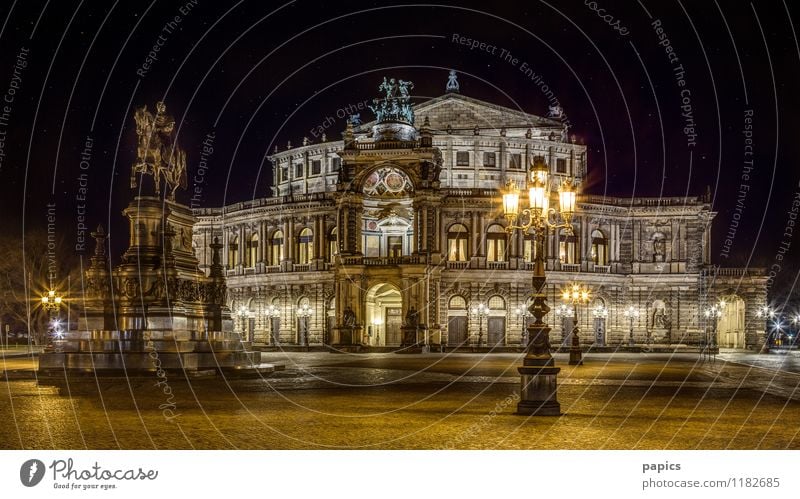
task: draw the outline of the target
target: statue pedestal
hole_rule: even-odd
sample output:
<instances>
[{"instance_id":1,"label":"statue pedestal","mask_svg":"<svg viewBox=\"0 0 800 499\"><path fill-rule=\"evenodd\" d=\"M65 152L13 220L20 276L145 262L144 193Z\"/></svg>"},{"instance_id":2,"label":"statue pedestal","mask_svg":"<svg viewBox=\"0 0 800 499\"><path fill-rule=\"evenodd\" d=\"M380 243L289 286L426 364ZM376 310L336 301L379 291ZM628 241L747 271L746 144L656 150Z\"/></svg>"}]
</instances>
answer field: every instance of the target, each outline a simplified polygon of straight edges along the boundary
<instances>
[{"instance_id":1,"label":"statue pedestal","mask_svg":"<svg viewBox=\"0 0 800 499\"><path fill-rule=\"evenodd\" d=\"M425 326L401 326L402 338L401 349L395 352L398 353L411 354L418 353L422 353L427 350L424 340L424 335L427 329Z\"/></svg>"},{"instance_id":2,"label":"statue pedestal","mask_svg":"<svg viewBox=\"0 0 800 499\"><path fill-rule=\"evenodd\" d=\"M523 415L546 416L561 416L560 404L557 400L557 378L560 368L551 366L527 366L517 367L521 377L520 401L517 406L517 414Z\"/></svg>"},{"instance_id":3,"label":"statue pedestal","mask_svg":"<svg viewBox=\"0 0 800 499\"><path fill-rule=\"evenodd\" d=\"M360 326L341 326L334 329L334 341L332 345L334 352L359 352L362 348L362 332L363 328Z\"/></svg>"}]
</instances>

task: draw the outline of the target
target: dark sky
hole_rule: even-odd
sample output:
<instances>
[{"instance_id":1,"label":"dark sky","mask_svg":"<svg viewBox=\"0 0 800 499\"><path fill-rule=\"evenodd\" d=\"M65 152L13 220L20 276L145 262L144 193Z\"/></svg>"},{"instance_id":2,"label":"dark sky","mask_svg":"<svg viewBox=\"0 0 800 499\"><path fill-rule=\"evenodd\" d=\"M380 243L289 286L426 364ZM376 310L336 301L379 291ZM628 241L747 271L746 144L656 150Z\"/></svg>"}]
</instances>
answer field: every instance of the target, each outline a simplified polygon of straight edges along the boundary
<instances>
[{"instance_id":1,"label":"dark sky","mask_svg":"<svg viewBox=\"0 0 800 499\"><path fill-rule=\"evenodd\" d=\"M544 115L549 104L540 86L523 73L526 64L549 87L566 110L574 133L589 146L590 178L588 192L621 196L697 196L711 186L716 217L713 255L720 265L779 266L775 288L788 289L796 278L800 233L784 235L800 180L796 161L800 147L797 122L800 57L796 35L799 9L790 2L672 1L467 2L430 4L382 2L225 2L201 0L139 2L26 0L1 7L0 91L6 108L0 108L0 139L4 138L0 167L0 218L7 233L18 237L31 227L46 224L46 203L56 203L57 230L72 239L78 234L79 175L85 171L87 225L105 224L121 242L127 233L120 212L130 199L129 168L136 152L132 108L163 99L180 122L179 143L188 151L190 175L195 173L203 138L214 132L214 150L201 183L203 206L214 206L264 196L271 180L265 154L290 140L296 145L329 115L377 95L377 85L384 74L413 81L419 100L443 93L448 68L458 70L463 94ZM722 258L724 236L735 217L740 221L727 258ZM453 42L454 33L497 48L484 50ZM752 156L745 153L745 115L751 115ZM141 68L153 46L161 41L157 58L146 71ZM338 138L345 121L336 118L327 135ZM87 137L91 139L91 159L80 168ZM784 260L775 260L780 244L789 245ZM505 49L517 62L503 59ZM754 161L748 174L745 160Z\"/></svg>"}]
</instances>

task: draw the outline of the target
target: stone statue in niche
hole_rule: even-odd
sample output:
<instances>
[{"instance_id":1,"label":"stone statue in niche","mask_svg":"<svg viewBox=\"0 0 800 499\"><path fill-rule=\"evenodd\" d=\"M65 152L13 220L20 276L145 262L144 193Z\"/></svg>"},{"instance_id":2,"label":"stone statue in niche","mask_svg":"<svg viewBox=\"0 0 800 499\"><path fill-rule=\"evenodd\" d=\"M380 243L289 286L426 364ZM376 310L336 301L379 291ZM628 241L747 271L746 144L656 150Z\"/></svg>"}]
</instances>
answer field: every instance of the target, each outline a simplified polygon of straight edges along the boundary
<instances>
[{"instance_id":1,"label":"stone statue in niche","mask_svg":"<svg viewBox=\"0 0 800 499\"><path fill-rule=\"evenodd\" d=\"M418 327L418 312L413 304L409 309L406 315L406 326L411 327Z\"/></svg>"},{"instance_id":2,"label":"stone statue in niche","mask_svg":"<svg viewBox=\"0 0 800 499\"><path fill-rule=\"evenodd\" d=\"M666 244L664 236L660 234L656 234L652 240L653 250L653 262L664 262L666 258Z\"/></svg>"},{"instance_id":3,"label":"stone statue in niche","mask_svg":"<svg viewBox=\"0 0 800 499\"><path fill-rule=\"evenodd\" d=\"M349 305L345 310L343 314L343 322L345 326L352 327L356 326L356 318L355 314Z\"/></svg>"}]
</instances>

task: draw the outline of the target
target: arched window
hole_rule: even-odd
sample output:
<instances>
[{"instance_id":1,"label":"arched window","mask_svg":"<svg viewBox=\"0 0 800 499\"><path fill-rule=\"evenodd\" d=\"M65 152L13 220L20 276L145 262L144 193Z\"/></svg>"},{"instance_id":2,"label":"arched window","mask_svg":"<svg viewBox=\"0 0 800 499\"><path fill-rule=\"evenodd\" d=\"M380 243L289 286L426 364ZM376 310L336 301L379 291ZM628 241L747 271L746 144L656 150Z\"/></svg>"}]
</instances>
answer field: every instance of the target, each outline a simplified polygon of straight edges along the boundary
<instances>
[{"instance_id":1,"label":"arched window","mask_svg":"<svg viewBox=\"0 0 800 499\"><path fill-rule=\"evenodd\" d=\"M461 224L454 224L449 228L447 237L448 241L448 252L447 259L450 261L467 261L468 257L467 253L469 232L465 226Z\"/></svg>"},{"instance_id":2,"label":"arched window","mask_svg":"<svg viewBox=\"0 0 800 499\"><path fill-rule=\"evenodd\" d=\"M458 295L453 295L450 299L448 303L448 308L451 309L462 310L466 310L466 300L462 296Z\"/></svg>"},{"instance_id":3,"label":"arched window","mask_svg":"<svg viewBox=\"0 0 800 499\"><path fill-rule=\"evenodd\" d=\"M570 234L562 231L559 236L559 259L562 264L577 264L577 241L574 233Z\"/></svg>"},{"instance_id":4,"label":"arched window","mask_svg":"<svg viewBox=\"0 0 800 499\"><path fill-rule=\"evenodd\" d=\"M284 257L283 248L283 238L284 238L282 230L278 230L273 233L272 238L270 244L270 256L269 261L271 266L279 266Z\"/></svg>"},{"instance_id":5,"label":"arched window","mask_svg":"<svg viewBox=\"0 0 800 499\"><path fill-rule=\"evenodd\" d=\"M494 295L488 300L488 304L489 310L506 310L506 305L505 301L503 297L498 295Z\"/></svg>"},{"instance_id":6,"label":"arched window","mask_svg":"<svg viewBox=\"0 0 800 499\"><path fill-rule=\"evenodd\" d=\"M257 261L257 253L259 238L257 233L253 233L250 237L247 247L247 267L254 267Z\"/></svg>"},{"instance_id":7,"label":"arched window","mask_svg":"<svg viewBox=\"0 0 800 499\"><path fill-rule=\"evenodd\" d=\"M498 224L493 224L488 228L486 238L487 251L486 253L488 262L501 262L506 260L506 233L502 226Z\"/></svg>"},{"instance_id":8,"label":"arched window","mask_svg":"<svg viewBox=\"0 0 800 499\"><path fill-rule=\"evenodd\" d=\"M535 234L526 234L523 243L523 255L524 261L529 262L534 262L536 257L536 253Z\"/></svg>"},{"instance_id":9,"label":"arched window","mask_svg":"<svg viewBox=\"0 0 800 499\"><path fill-rule=\"evenodd\" d=\"M591 255L594 264L602 266L608 265L608 242L604 234L599 230L594 230L591 235L592 240Z\"/></svg>"},{"instance_id":10,"label":"arched window","mask_svg":"<svg viewBox=\"0 0 800 499\"><path fill-rule=\"evenodd\" d=\"M300 233L298 240L298 264L310 264L314 257L313 242L313 234L312 230L308 228L304 228Z\"/></svg>"},{"instance_id":11,"label":"arched window","mask_svg":"<svg viewBox=\"0 0 800 499\"><path fill-rule=\"evenodd\" d=\"M329 250L328 248L329 254L329 258L332 263L335 256L339 253L338 246L338 232L337 227L333 227L330 232L328 238Z\"/></svg>"},{"instance_id":12,"label":"arched window","mask_svg":"<svg viewBox=\"0 0 800 499\"><path fill-rule=\"evenodd\" d=\"M227 268L232 270L238 262L238 258L239 242L238 236L234 236L229 239L228 250L228 255Z\"/></svg>"}]
</instances>

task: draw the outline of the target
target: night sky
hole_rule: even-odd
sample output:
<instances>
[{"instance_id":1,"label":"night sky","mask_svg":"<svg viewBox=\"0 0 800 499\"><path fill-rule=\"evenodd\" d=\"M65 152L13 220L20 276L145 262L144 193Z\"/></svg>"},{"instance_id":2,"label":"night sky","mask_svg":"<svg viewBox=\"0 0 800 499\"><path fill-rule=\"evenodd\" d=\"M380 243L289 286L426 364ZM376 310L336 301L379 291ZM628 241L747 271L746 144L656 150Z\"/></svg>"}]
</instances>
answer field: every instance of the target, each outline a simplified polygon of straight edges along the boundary
<instances>
[{"instance_id":1,"label":"night sky","mask_svg":"<svg viewBox=\"0 0 800 499\"><path fill-rule=\"evenodd\" d=\"M212 2L205 0L136 2L26 1L5 2L0 13L0 99L0 210L4 233L15 238L46 224L47 203L55 203L57 231L73 241L78 235L79 196L85 192L87 226L110 225L114 247L124 245L128 230L120 213L130 198L129 171L136 154L133 108L163 99L180 124L178 141L188 153L190 178L195 176L203 140L212 133L214 150L200 183L203 205L210 207L265 196L272 178L266 155L289 141L296 145L329 115L335 118L326 135L338 139L345 124L341 110L378 95L377 86L384 74L414 81L415 101L443 94L449 68L458 71L462 94L545 116L549 103L540 84L546 84L564 107L575 135L589 146L589 193L619 196L701 196L710 185L716 217L713 246L714 261L724 266L778 266L772 294L785 294L796 283L800 228L787 233L793 202L800 191L797 161L800 145L797 122L800 52L796 35L800 9L791 2L672 1L466 2L430 4L383 2ZM737 220L739 224L724 259L725 235ZM524 73L527 67L540 76L537 83ZM145 64L155 44L157 59ZM453 40L474 39L476 47ZM373 119L370 111L362 111L364 122ZM775 260L782 244L785 259Z\"/></svg>"}]
</instances>

